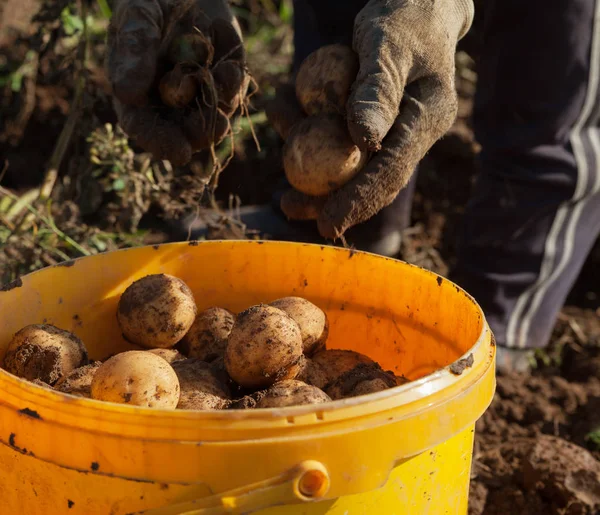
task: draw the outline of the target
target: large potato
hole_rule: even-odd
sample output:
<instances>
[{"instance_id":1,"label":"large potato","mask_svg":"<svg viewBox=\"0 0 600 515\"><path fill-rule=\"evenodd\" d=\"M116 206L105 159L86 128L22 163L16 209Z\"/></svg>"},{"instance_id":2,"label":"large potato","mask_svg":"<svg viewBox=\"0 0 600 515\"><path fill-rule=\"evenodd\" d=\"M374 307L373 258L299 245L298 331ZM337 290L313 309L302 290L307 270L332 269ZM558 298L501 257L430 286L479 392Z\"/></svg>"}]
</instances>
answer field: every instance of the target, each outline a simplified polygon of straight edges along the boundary
<instances>
[{"instance_id":1,"label":"large potato","mask_svg":"<svg viewBox=\"0 0 600 515\"><path fill-rule=\"evenodd\" d=\"M316 354L312 357L312 362L318 366L326 375L326 384L329 384L337 380L340 376L361 364L371 364L375 365L375 362L369 357L354 351L333 349L320 352Z\"/></svg>"},{"instance_id":2,"label":"large potato","mask_svg":"<svg viewBox=\"0 0 600 515\"><path fill-rule=\"evenodd\" d=\"M277 381L287 379L293 379L298 372L298 365L302 355L302 341L301 332L296 322L286 313L276 308L265 305L254 306L239 314L230 335L225 356L225 363L227 371L232 379L243 387L256 389L269 386Z\"/></svg>"},{"instance_id":3,"label":"large potato","mask_svg":"<svg viewBox=\"0 0 600 515\"><path fill-rule=\"evenodd\" d=\"M298 71L296 79L296 93L298 100L306 113L312 115L323 113L331 113L344 114L352 84L356 79L359 68L358 57L350 47L338 44L334 44L321 47L308 56L302 63Z\"/></svg>"},{"instance_id":4,"label":"large potato","mask_svg":"<svg viewBox=\"0 0 600 515\"><path fill-rule=\"evenodd\" d=\"M230 393L226 385L222 383L211 365L195 358L190 358L185 360L174 362L172 366L179 380L181 393L177 408L189 410L211 410L224 408L227 402L230 398Z\"/></svg>"},{"instance_id":5,"label":"large potato","mask_svg":"<svg viewBox=\"0 0 600 515\"><path fill-rule=\"evenodd\" d=\"M298 325L300 329L303 343L303 351L305 355L309 356L324 349L328 335L329 329L328 320L326 315L318 306L303 298L291 296L278 299L270 303L270 305L287 313Z\"/></svg>"},{"instance_id":6,"label":"large potato","mask_svg":"<svg viewBox=\"0 0 600 515\"><path fill-rule=\"evenodd\" d=\"M62 377L55 385L55 390L65 393L86 398L91 398L91 386L93 378L96 372L103 363L99 361L96 361L87 365L77 368L67 375Z\"/></svg>"},{"instance_id":7,"label":"large potato","mask_svg":"<svg viewBox=\"0 0 600 515\"><path fill-rule=\"evenodd\" d=\"M123 332L124 337L131 342L147 348L167 348L171 347L181 340L193 324L197 311L193 294L187 285L178 278L164 274L155 274L146 276L130 285L121 296L118 307L118 321Z\"/></svg>"},{"instance_id":8,"label":"large potato","mask_svg":"<svg viewBox=\"0 0 600 515\"><path fill-rule=\"evenodd\" d=\"M82 341L73 334L49 324L33 324L25 327L15 334L8 347L4 360L4 369L17 376L31 381L38 380L53 386L57 381L77 368L88 363L88 353Z\"/></svg>"},{"instance_id":9,"label":"large potato","mask_svg":"<svg viewBox=\"0 0 600 515\"><path fill-rule=\"evenodd\" d=\"M287 380L276 383L268 389L264 396L257 402L255 407L258 409L263 408L278 408L311 404L318 404L331 401L329 396L318 388L296 380Z\"/></svg>"},{"instance_id":10,"label":"large potato","mask_svg":"<svg viewBox=\"0 0 600 515\"><path fill-rule=\"evenodd\" d=\"M344 119L338 115L318 115L306 118L294 126L283 148L283 161L285 174L291 185L297 190L311 196L321 196L326 195L339 188L351 180L362 168L369 154L360 150L351 139Z\"/></svg>"},{"instance_id":11,"label":"large potato","mask_svg":"<svg viewBox=\"0 0 600 515\"><path fill-rule=\"evenodd\" d=\"M180 346L183 353L190 358L197 358L203 361L210 362L220 357L224 356L227 342L235 321L235 315L231 312L223 308L215 307L211 307L198 314L193 324L188 332L181 341Z\"/></svg>"},{"instance_id":12,"label":"large potato","mask_svg":"<svg viewBox=\"0 0 600 515\"><path fill-rule=\"evenodd\" d=\"M93 377L91 389L92 399L154 408L173 409L178 405L180 394L180 387L177 375L169 363L157 355L143 351L128 351L113 356L100 366Z\"/></svg>"}]
</instances>

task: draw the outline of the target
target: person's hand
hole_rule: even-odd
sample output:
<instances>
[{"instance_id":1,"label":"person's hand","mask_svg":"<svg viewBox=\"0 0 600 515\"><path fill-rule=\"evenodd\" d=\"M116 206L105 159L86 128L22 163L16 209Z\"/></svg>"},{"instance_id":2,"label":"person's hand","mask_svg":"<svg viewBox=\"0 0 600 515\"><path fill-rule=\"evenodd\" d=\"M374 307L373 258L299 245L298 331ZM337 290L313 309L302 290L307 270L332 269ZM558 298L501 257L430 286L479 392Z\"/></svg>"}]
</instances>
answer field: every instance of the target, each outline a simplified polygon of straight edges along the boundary
<instances>
[{"instance_id":1,"label":"person's hand","mask_svg":"<svg viewBox=\"0 0 600 515\"><path fill-rule=\"evenodd\" d=\"M297 192L288 192L282 196L281 208L289 218L316 218L321 236L333 239L340 237L347 229L370 218L393 201L402 188L406 186L418 163L435 142L448 131L455 119L457 111L457 96L454 83L456 44L471 26L473 14L473 0L370 0L355 18L353 47L359 58L360 68L347 104L347 121L350 134L357 147L374 152L367 165L354 179L327 198L312 198ZM270 121L285 139L291 124L303 116L299 106L291 107L295 100L289 86L279 92L267 111Z\"/></svg>"},{"instance_id":2,"label":"person's hand","mask_svg":"<svg viewBox=\"0 0 600 515\"><path fill-rule=\"evenodd\" d=\"M197 111L192 110L186 114L167 107L161 103L156 94L158 82L166 70L167 56L173 47L173 43L178 36L199 31L210 40L213 47L212 66L224 60L239 61L242 72L233 77L240 84L232 84L232 76L227 75L227 84L218 84L219 73L213 73L217 90L224 87L229 91L240 90L245 80L245 55L239 26L231 13L225 0L117 0L110 24L108 38L107 72L112 87L115 108L121 126L141 147L153 154L155 158L170 160L175 166L189 163L193 153L201 149L198 141L210 140L219 121L207 124L206 117ZM212 129L212 134L205 134Z\"/></svg>"}]
</instances>

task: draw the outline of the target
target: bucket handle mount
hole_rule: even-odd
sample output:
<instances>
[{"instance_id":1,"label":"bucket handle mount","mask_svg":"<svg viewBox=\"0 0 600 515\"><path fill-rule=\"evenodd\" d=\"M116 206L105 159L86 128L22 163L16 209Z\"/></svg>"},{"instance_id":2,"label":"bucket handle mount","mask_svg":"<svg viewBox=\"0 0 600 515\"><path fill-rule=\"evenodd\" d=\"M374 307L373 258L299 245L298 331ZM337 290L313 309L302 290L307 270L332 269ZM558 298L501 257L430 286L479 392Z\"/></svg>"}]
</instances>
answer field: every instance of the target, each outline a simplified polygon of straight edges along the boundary
<instances>
[{"instance_id":1,"label":"bucket handle mount","mask_svg":"<svg viewBox=\"0 0 600 515\"><path fill-rule=\"evenodd\" d=\"M300 502L313 502L322 500L329 490L330 486L330 478L326 467L320 462L312 460L307 460L277 476L215 495L159 508L138 512L139 515L217 515L250 513L277 505L294 504Z\"/></svg>"}]
</instances>

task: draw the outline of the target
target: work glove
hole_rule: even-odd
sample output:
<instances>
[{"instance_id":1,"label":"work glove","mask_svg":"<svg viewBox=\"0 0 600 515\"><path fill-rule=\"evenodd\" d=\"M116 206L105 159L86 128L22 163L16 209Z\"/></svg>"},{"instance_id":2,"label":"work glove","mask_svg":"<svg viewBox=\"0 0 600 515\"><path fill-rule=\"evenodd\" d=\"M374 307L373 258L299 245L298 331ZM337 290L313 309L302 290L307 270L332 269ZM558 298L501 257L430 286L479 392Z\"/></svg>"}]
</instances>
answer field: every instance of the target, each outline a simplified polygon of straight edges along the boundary
<instances>
[{"instance_id":1,"label":"work glove","mask_svg":"<svg viewBox=\"0 0 600 515\"><path fill-rule=\"evenodd\" d=\"M151 152L155 158L169 160L174 165L187 165L196 149L193 142L198 140L198 132L206 129L198 125L206 121L196 112L182 120L173 112L173 108L165 107L156 97L157 84L166 69L167 56L174 38L198 30L211 39L214 46L213 64L225 59L239 61L242 72L234 80L239 80L239 84L231 84L231 77L227 76L228 84L218 84L218 78L215 73L216 88L225 87L230 90L240 89L245 79L245 56L240 29L225 0L117 0L108 33L107 73L111 84L115 109L122 128L145 150Z\"/></svg>"},{"instance_id":2,"label":"work glove","mask_svg":"<svg viewBox=\"0 0 600 515\"><path fill-rule=\"evenodd\" d=\"M293 190L283 193L280 206L288 217L294 219L309 219L316 216L321 236L331 239L339 238L347 229L370 218L393 201L402 188L406 186L417 165L434 143L449 130L455 119L457 111L457 96L454 82L456 44L470 28L474 13L473 0L370 0L357 16L354 24L353 47L358 56L360 67L347 104L347 125L354 143L361 149L373 152L371 159L354 179L326 198L312 198ZM304 116L295 99L293 88L288 85L281 88L267 110L267 116L284 139L293 125Z\"/></svg>"}]
</instances>

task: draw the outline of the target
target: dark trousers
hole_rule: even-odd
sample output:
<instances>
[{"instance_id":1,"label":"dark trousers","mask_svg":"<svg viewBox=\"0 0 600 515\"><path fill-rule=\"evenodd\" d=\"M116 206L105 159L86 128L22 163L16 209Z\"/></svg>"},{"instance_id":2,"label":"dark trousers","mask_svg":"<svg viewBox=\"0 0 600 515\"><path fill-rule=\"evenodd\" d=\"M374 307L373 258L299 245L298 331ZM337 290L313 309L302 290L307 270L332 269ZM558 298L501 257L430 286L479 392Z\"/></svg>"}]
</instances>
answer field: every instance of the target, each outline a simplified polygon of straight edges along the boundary
<instances>
[{"instance_id":1,"label":"dark trousers","mask_svg":"<svg viewBox=\"0 0 600 515\"><path fill-rule=\"evenodd\" d=\"M542 347L547 344L557 315L600 231L600 0L486 0L483 4L484 37L478 65L479 75L475 114L475 135L482 146L480 158L481 169L465 213L458 245L458 262L450 277L473 295L482 307L500 345L516 348ZM318 11L320 5L313 0L296 0L296 45L299 61L317 46L333 42L331 36L345 43L351 43L352 21L360 6L344 15ZM407 226L412 189L408 188L378 217L385 222L395 218L385 213L396 210L395 224ZM326 16L338 17L330 25Z\"/></svg>"}]
</instances>

